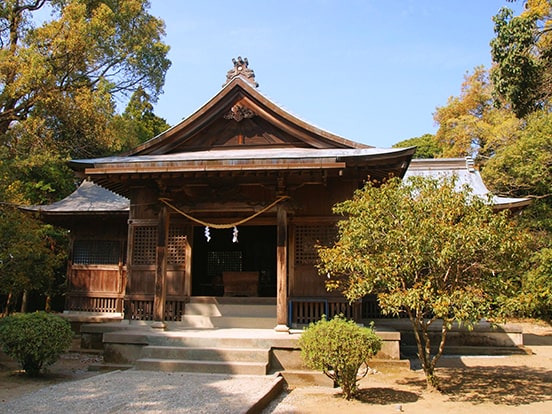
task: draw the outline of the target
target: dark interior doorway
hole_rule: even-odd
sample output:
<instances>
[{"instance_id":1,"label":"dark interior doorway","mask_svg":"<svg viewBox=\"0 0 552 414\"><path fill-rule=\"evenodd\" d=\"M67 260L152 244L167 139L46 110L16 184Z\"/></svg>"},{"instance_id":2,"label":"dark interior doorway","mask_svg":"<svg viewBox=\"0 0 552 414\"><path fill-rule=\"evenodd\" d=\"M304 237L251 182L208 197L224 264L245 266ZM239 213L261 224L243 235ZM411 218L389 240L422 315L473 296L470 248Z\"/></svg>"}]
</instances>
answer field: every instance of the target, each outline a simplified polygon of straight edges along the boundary
<instances>
[{"instance_id":1,"label":"dark interior doorway","mask_svg":"<svg viewBox=\"0 0 552 414\"><path fill-rule=\"evenodd\" d=\"M276 297L276 226L240 226L238 230L238 242L233 242L233 229L209 229L210 241L207 241L204 227L195 227L194 232L192 254L192 296L223 296L225 292L223 281L223 272L258 272L258 287L255 291L259 297Z\"/></svg>"}]
</instances>

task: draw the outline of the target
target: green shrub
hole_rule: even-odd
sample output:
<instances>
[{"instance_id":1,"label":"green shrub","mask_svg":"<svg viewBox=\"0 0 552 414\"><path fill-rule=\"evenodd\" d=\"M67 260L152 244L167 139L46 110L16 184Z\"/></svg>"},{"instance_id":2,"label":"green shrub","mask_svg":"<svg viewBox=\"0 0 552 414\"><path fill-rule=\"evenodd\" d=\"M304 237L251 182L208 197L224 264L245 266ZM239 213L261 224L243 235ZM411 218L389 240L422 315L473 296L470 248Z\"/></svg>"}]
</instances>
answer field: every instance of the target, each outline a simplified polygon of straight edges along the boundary
<instances>
[{"instance_id":1,"label":"green shrub","mask_svg":"<svg viewBox=\"0 0 552 414\"><path fill-rule=\"evenodd\" d=\"M60 355L70 347L73 335L69 322L58 316L44 312L17 314L0 319L0 344L4 352L19 363L29 376L36 376L40 374L42 368L52 364L57 361Z\"/></svg>"},{"instance_id":2,"label":"green shrub","mask_svg":"<svg viewBox=\"0 0 552 414\"><path fill-rule=\"evenodd\" d=\"M381 349L382 341L374 332L372 328L361 327L353 321L349 321L340 316L336 316L328 321L324 316L322 320L310 325L303 333L299 341L302 357L309 368L321 371L332 380L341 388L346 399L351 399L358 389L359 371L364 364Z\"/></svg>"}]
</instances>

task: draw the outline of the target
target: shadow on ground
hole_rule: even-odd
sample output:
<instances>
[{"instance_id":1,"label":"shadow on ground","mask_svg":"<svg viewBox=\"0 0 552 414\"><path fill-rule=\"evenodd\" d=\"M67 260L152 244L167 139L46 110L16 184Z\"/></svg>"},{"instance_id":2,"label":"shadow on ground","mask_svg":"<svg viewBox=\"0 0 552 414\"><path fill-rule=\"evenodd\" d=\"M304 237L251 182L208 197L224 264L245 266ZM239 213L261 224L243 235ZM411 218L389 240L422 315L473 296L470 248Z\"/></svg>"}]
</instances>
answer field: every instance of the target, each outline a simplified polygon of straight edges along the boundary
<instances>
[{"instance_id":1,"label":"shadow on ground","mask_svg":"<svg viewBox=\"0 0 552 414\"><path fill-rule=\"evenodd\" d=\"M437 372L443 393L451 402L470 402L474 404L479 404L487 402L498 404L517 406L546 401L552 401L552 370L523 366L472 366L461 368L438 368ZM423 388L426 379L406 379L398 383L405 385Z\"/></svg>"},{"instance_id":2,"label":"shadow on ground","mask_svg":"<svg viewBox=\"0 0 552 414\"><path fill-rule=\"evenodd\" d=\"M419 395L417 393L389 388L376 388L366 388L360 389L355 397L356 400L363 403L383 405L392 404L403 404L415 402L419 399Z\"/></svg>"}]
</instances>

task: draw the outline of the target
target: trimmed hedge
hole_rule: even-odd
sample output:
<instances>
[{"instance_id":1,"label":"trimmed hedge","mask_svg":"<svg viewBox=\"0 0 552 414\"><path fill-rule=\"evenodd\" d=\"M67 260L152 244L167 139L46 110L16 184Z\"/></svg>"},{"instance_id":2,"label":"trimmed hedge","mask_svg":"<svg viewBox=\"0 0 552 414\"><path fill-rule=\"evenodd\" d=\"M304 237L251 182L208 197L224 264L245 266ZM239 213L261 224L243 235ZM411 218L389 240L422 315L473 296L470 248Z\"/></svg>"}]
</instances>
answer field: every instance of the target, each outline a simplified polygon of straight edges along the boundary
<instances>
[{"instance_id":1,"label":"trimmed hedge","mask_svg":"<svg viewBox=\"0 0 552 414\"><path fill-rule=\"evenodd\" d=\"M60 355L71 346L73 335L69 322L58 316L41 311L27 314L16 314L0 319L0 346L5 353L18 362L28 376L38 376L43 368L52 364L58 360Z\"/></svg>"}]
</instances>

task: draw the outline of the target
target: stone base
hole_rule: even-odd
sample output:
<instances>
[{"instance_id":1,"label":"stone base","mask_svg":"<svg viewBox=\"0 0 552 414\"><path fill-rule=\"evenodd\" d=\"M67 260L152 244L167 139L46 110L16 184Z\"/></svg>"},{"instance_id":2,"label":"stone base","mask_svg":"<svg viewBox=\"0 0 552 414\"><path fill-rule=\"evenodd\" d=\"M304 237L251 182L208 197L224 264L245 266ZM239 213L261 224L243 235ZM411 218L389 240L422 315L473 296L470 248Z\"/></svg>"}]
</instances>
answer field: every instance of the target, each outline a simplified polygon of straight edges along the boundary
<instances>
[{"instance_id":1,"label":"stone base","mask_svg":"<svg viewBox=\"0 0 552 414\"><path fill-rule=\"evenodd\" d=\"M167 326L165 322L161 321L155 321L151 324L151 328L157 330L165 330Z\"/></svg>"},{"instance_id":2,"label":"stone base","mask_svg":"<svg viewBox=\"0 0 552 414\"><path fill-rule=\"evenodd\" d=\"M278 324L274 329L276 332L281 333L288 333L289 335L290 329L287 325L282 324Z\"/></svg>"}]
</instances>

